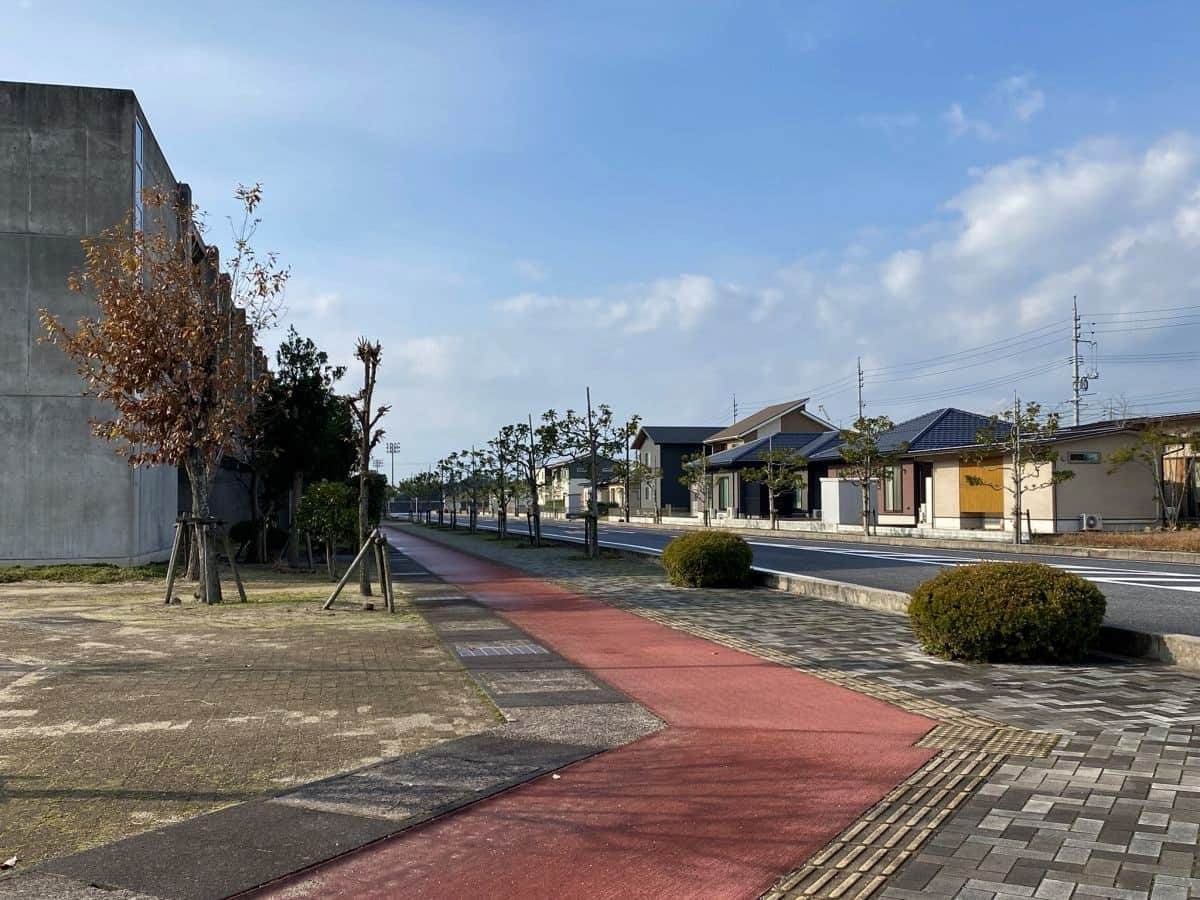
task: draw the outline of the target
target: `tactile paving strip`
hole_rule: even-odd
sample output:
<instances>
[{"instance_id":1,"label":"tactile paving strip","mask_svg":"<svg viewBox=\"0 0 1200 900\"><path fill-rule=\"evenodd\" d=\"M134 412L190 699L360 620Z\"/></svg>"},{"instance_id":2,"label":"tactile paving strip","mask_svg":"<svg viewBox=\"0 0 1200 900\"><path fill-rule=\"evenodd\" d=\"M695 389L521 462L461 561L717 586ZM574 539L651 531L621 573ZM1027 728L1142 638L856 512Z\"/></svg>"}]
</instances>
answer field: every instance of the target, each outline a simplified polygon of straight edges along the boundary
<instances>
[{"instance_id":1,"label":"tactile paving strip","mask_svg":"<svg viewBox=\"0 0 1200 900\"><path fill-rule=\"evenodd\" d=\"M1001 765L1010 751L998 752L980 749L945 749L880 801L837 838L762 896L764 900L796 900L802 898L864 900L874 894L922 845L949 816ZM953 728L939 736L954 742L987 744L994 740L1010 740L1011 736L989 736L973 729L971 735ZM1047 756L1058 736L1029 734L1022 753ZM920 744L934 747L943 727L934 729Z\"/></svg>"}]
</instances>

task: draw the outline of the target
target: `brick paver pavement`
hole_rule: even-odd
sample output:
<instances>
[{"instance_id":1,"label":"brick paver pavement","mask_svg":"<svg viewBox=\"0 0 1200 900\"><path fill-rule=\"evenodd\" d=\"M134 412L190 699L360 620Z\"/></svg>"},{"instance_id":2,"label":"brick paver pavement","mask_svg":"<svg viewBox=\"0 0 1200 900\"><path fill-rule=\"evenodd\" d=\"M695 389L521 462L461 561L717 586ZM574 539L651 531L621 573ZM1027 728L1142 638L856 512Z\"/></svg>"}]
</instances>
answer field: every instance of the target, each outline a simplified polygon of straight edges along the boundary
<instances>
[{"instance_id":1,"label":"brick paver pavement","mask_svg":"<svg viewBox=\"0 0 1200 900\"><path fill-rule=\"evenodd\" d=\"M670 587L656 564L620 559L586 562L568 549L521 550L478 539L446 537L471 549L654 619L790 665L946 722L931 737L944 752L833 844L783 880L773 896L873 896L895 900L920 897L1003 898L1128 898L1132 900L1177 900L1200 895L1200 676L1161 666L1099 659L1072 666L968 665L937 660L920 653L903 617L765 590L695 591Z\"/></svg>"}]
</instances>

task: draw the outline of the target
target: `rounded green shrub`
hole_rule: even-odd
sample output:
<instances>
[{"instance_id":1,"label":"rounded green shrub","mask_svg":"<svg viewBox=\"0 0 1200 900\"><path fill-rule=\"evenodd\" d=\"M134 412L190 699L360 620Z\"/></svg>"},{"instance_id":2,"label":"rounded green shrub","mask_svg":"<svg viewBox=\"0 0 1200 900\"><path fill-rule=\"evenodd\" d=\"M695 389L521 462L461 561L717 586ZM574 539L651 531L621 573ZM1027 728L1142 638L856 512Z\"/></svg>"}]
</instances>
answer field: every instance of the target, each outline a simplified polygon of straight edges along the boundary
<instances>
[{"instance_id":1,"label":"rounded green shrub","mask_svg":"<svg viewBox=\"0 0 1200 900\"><path fill-rule=\"evenodd\" d=\"M1098 633L1107 607L1103 593L1091 582L1068 572L1037 563L991 562L952 568L921 584L912 593L909 612L913 634L927 653L954 660L1005 662L1068 662L1081 658Z\"/></svg>"},{"instance_id":2,"label":"rounded green shrub","mask_svg":"<svg viewBox=\"0 0 1200 900\"><path fill-rule=\"evenodd\" d=\"M749 583L752 552L749 546L740 536L724 531L697 531L677 537L668 544L661 559L672 584L686 587L740 587Z\"/></svg>"}]
</instances>

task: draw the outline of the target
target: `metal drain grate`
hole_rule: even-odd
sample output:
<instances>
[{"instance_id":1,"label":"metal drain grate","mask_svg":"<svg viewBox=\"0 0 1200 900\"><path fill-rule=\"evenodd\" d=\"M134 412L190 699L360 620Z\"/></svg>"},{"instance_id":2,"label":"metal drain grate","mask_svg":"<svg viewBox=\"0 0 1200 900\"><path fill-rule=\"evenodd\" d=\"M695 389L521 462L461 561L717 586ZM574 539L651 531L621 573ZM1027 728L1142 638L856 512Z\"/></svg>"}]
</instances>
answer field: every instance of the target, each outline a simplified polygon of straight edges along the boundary
<instances>
[{"instance_id":1,"label":"metal drain grate","mask_svg":"<svg viewBox=\"0 0 1200 900\"><path fill-rule=\"evenodd\" d=\"M487 643L460 643L454 645L457 653L461 658L493 656L548 654L547 649L537 644L526 641L502 641Z\"/></svg>"}]
</instances>

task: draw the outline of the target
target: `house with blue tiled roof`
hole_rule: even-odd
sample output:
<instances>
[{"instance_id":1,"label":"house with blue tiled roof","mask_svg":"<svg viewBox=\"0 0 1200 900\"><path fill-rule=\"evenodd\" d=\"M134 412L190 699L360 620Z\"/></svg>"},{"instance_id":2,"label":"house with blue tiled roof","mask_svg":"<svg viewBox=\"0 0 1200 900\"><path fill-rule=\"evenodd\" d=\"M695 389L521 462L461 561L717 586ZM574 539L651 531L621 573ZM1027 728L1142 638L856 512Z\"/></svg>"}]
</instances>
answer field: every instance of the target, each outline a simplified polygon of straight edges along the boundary
<instances>
[{"instance_id":1,"label":"house with blue tiled roof","mask_svg":"<svg viewBox=\"0 0 1200 900\"><path fill-rule=\"evenodd\" d=\"M878 441L882 450L903 448L890 476L875 488L875 521L879 527L913 529L914 533L1003 532L1013 535L1012 456L982 456L980 433L1007 434L1008 425L981 414L954 408L941 408L898 424ZM1130 419L1099 422L1061 429L1052 437L1056 455L1052 466L1030 479L1022 497L1023 531L1038 533L1073 532L1084 528L1137 529L1158 524L1163 513L1155 498L1154 478L1144 466L1130 465L1115 468L1108 462L1114 452L1130 445L1150 419ZM836 444L809 456L813 468L827 466L822 486L838 479L840 454ZM861 501L848 509L839 521L828 508L821 511L823 528L861 524ZM1071 470L1072 478L1050 485L1049 472Z\"/></svg>"},{"instance_id":2,"label":"house with blue tiled roof","mask_svg":"<svg viewBox=\"0 0 1200 900\"><path fill-rule=\"evenodd\" d=\"M882 533L1011 538L1014 524L1011 456L989 455L979 442L980 434L1006 435L1008 424L981 413L951 407L937 409L898 423L878 440L881 450L898 453L890 474L873 487L870 515ZM725 526L763 527L769 513L765 488L742 477L745 470L762 464L766 452L786 448L797 450L808 462L807 485L793 497L782 498L778 508L782 528L793 530L848 531L862 527L861 485L848 479L841 463L842 435L830 425L803 412L804 400L768 408L705 439L707 470L712 481L710 511ZM1155 479L1146 466L1131 464L1115 468L1110 461L1114 452L1130 446L1144 429L1165 423L1183 435L1200 436L1200 413L1183 415L1112 420L1061 429L1051 439L1056 452L1052 466L1028 482L1022 498L1023 532L1058 533L1096 528L1126 530L1158 525L1164 517L1163 503L1156 498ZM1160 462L1172 483L1183 518L1200 514L1200 458L1189 439ZM1049 472L1071 470L1071 478L1050 485ZM788 416L800 427L782 427Z\"/></svg>"},{"instance_id":3,"label":"house with blue tiled roof","mask_svg":"<svg viewBox=\"0 0 1200 900\"><path fill-rule=\"evenodd\" d=\"M959 468L960 454L978 446L978 434L994 426L989 416L955 408L940 408L899 423L878 439L878 446L885 453L902 451L890 477L884 478L875 491L875 525L913 527L924 524L933 527L934 511L932 499L934 493L935 455L948 455L955 469ZM840 478L840 440L809 456L810 463L825 470L816 476L827 480ZM1001 514L1002 491L985 488L978 491L978 501L968 514L982 516L977 527L985 527L985 521L993 512L998 518ZM861 524L861 503L846 505L840 521L831 520L830 514L823 517L830 524ZM821 505L829 509L834 504L823 501ZM945 522L946 527L963 527L961 522L952 526Z\"/></svg>"}]
</instances>

